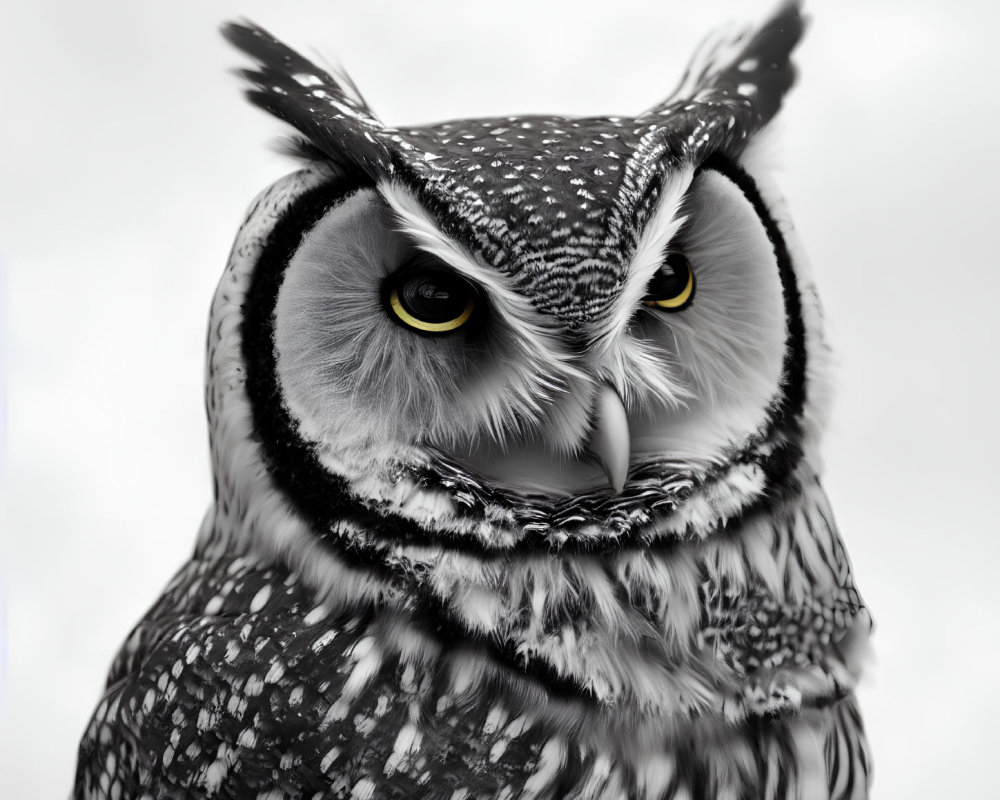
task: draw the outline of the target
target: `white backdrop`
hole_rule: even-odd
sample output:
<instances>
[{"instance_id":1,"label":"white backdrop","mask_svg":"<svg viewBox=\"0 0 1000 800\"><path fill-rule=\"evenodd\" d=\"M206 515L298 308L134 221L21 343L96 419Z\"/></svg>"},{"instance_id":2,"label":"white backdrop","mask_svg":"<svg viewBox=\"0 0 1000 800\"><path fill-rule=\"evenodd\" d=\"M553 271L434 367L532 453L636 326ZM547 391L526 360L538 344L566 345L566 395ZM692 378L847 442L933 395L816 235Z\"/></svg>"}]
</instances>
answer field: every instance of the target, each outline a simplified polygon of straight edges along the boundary
<instances>
[{"instance_id":1,"label":"white backdrop","mask_svg":"<svg viewBox=\"0 0 1000 800\"><path fill-rule=\"evenodd\" d=\"M453 117L523 112L630 113L649 106L672 88L695 42L720 21L756 18L770 10L771 0L565 2L285 2L137 3L4 0L0 40L0 331L6 388L0 569L0 797L64 798L72 782L77 742L98 697L109 661L129 629L188 553L210 493L202 399L202 348L209 300L243 210L256 192L292 166L264 146L282 127L242 102L228 67L243 63L215 32L221 20L246 14L295 46L347 67L384 121L401 124ZM997 149L1000 4L970 1L815 0L809 7L814 23L797 57L803 78L786 107L783 186L818 275L841 368L825 478L865 596L878 622L876 662L861 693L876 760L877 798L993 797L1000 705L1000 607L993 585L1000 549L993 505L1000 437L996 423L999 163Z\"/></svg>"}]
</instances>

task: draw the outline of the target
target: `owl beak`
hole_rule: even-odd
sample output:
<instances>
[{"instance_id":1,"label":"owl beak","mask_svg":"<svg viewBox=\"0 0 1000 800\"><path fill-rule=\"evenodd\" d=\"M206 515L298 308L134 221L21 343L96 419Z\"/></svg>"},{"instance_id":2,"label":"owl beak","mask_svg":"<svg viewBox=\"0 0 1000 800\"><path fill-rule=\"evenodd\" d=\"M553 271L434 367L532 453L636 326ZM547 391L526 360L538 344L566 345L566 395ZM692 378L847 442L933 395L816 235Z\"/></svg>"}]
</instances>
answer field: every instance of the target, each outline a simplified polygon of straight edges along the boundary
<instances>
[{"instance_id":1,"label":"owl beak","mask_svg":"<svg viewBox=\"0 0 1000 800\"><path fill-rule=\"evenodd\" d=\"M598 458L611 486L616 494L621 494L626 479L630 457L630 438L627 414L623 403L617 391L609 385L604 385L597 393L594 423L589 449Z\"/></svg>"}]
</instances>

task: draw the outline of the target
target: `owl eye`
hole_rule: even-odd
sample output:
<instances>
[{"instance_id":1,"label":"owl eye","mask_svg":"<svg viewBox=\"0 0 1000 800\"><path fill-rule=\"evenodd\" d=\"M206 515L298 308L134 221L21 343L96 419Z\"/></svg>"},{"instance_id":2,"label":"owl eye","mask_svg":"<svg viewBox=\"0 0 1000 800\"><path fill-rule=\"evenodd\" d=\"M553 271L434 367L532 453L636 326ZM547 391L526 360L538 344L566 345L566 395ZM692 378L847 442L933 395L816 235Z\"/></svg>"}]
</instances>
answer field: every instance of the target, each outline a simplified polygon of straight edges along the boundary
<instances>
[{"instance_id":1,"label":"owl eye","mask_svg":"<svg viewBox=\"0 0 1000 800\"><path fill-rule=\"evenodd\" d=\"M672 312L684 309L691 303L695 288L694 274L689 261L682 253L669 253L647 287L647 293L643 299L644 305Z\"/></svg>"},{"instance_id":2,"label":"owl eye","mask_svg":"<svg viewBox=\"0 0 1000 800\"><path fill-rule=\"evenodd\" d=\"M407 326L418 331L435 334L445 333L458 329L469 320L475 307L475 291L469 283L452 272L437 268L424 268L416 271L409 270L390 279L387 297L389 309L395 318Z\"/></svg>"}]
</instances>

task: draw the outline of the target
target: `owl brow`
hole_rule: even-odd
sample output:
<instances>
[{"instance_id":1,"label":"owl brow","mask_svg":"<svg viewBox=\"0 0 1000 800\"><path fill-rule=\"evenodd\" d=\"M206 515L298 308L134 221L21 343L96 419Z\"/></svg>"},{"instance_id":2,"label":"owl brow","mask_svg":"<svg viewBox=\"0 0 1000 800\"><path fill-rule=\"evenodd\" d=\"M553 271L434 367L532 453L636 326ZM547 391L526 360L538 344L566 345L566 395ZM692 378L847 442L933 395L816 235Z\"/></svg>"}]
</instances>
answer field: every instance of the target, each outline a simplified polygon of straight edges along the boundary
<instances>
[{"instance_id":1,"label":"owl brow","mask_svg":"<svg viewBox=\"0 0 1000 800\"><path fill-rule=\"evenodd\" d=\"M694 167L687 166L671 174L669 181L661 193L654 210L645 223L637 244L631 256L624 284L618 296L614 299L611 313L603 320L593 337L595 351L599 353L607 352L624 333L630 320L644 295L649 282L662 263L665 250L683 224L686 218L682 212L683 203L694 176Z\"/></svg>"},{"instance_id":2,"label":"owl brow","mask_svg":"<svg viewBox=\"0 0 1000 800\"><path fill-rule=\"evenodd\" d=\"M397 182L385 180L378 183L378 190L391 208L399 224L398 230L412 240L421 250L434 256L464 276L490 290L513 291L513 286L507 286L503 276L495 271L483 268L475 258L444 232L440 230L425 208L410 189Z\"/></svg>"},{"instance_id":3,"label":"owl brow","mask_svg":"<svg viewBox=\"0 0 1000 800\"><path fill-rule=\"evenodd\" d=\"M560 377L569 380L587 379L574 363L576 357L562 342L551 321L535 309L527 299L515 290L507 276L495 270L484 267L458 243L441 231L412 191L398 182L385 180L378 183L378 189L400 222L399 231L407 236L422 250L436 257L460 274L473 281L484 290L494 306L526 347L527 351L551 364L557 363Z\"/></svg>"}]
</instances>

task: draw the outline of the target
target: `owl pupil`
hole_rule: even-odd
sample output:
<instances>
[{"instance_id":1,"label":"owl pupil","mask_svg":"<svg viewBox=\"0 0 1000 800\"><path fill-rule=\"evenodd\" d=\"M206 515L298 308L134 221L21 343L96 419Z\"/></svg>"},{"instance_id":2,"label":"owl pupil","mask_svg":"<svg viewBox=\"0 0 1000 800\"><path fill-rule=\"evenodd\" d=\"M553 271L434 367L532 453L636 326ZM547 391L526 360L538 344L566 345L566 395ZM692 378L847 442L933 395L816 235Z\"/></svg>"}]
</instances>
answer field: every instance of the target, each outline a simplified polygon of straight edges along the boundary
<instances>
[{"instance_id":1,"label":"owl pupil","mask_svg":"<svg viewBox=\"0 0 1000 800\"><path fill-rule=\"evenodd\" d=\"M472 289L460 278L442 271L436 271L413 276L404 280L398 288L398 296L405 310L414 317L428 323L442 323L459 317L468 304Z\"/></svg>"},{"instance_id":2,"label":"owl pupil","mask_svg":"<svg viewBox=\"0 0 1000 800\"><path fill-rule=\"evenodd\" d=\"M679 253L670 253L665 259L663 264L650 282L647 294L650 299L663 299L677 295L686 287L690 270L690 266L685 256Z\"/></svg>"},{"instance_id":3,"label":"owl pupil","mask_svg":"<svg viewBox=\"0 0 1000 800\"><path fill-rule=\"evenodd\" d=\"M690 304L694 290L694 276L690 262L682 253L672 252L666 256L660 268L649 282L644 300L645 305L669 311L680 311Z\"/></svg>"}]
</instances>

